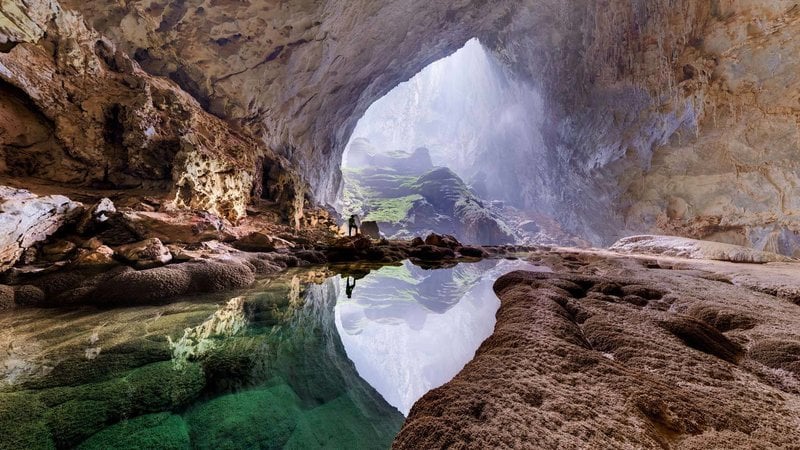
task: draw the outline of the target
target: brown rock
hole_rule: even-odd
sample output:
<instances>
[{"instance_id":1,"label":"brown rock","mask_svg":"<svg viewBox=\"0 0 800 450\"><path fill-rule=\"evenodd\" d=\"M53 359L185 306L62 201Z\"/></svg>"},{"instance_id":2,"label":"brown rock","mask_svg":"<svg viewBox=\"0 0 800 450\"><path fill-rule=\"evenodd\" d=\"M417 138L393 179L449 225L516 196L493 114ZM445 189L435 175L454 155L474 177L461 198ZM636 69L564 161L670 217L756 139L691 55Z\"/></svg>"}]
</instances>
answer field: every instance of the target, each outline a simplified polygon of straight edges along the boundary
<instances>
[{"instance_id":1,"label":"brown rock","mask_svg":"<svg viewBox=\"0 0 800 450\"><path fill-rule=\"evenodd\" d=\"M119 256L139 269L144 269L156 267L169 263L172 259L172 255L167 247L157 238L152 238L136 243L118 247L116 252Z\"/></svg>"},{"instance_id":2,"label":"brown rock","mask_svg":"<svg viewBox=\"0 0 800 450\"><path fill-rule=\"evenodd\" d=\"M27 191L23 190L0 186L0 272L9 268L22 256L23 252L36 243L44 240L50 235L54 233L63 225L74 218L81 211L81 205L63 196L51 196L39 197Z\"/></svg>"},{"instance_id":3,"label":"brown rock","mask_svg":"<svg viewBox=\"0 0 800 450\"><path fill-rule=\"evenodd\" d=\"M438 247L443 247L451 249L455 249L461 245L455 237L450 235L442 235L431 233L425 240L425 244Z\"/></svg>"},{"instance_id":4,"label":"brown rock","mask_svg":"<svg viewBox=\"0 0 800 450\"><path fill-rule=\"evenodd\" d=\"M13 287L5 285L0 285L0 311L4 311L15 307L15 292Z\"/></svg>"},{"instance_id":5,"label":"brown rock","mask_svg":"<svg viewBox=\"0 0 800 450\"><path fill-rule=\"evenodd\" d=\"M117 263L114 259L114 250L105 245L101 245L93 250L80 250L78 256L74 263L78 267L100 267L117 265Z\"/></svg>"},{"instance_id":6,"label":"brown rock","mask_svg":"<svg viewBox=\"0 0 800 450\"><path fill-rule=\"evenodd\" d=\"M281 238L260 232L254 232L234 242L233 246L240 250L254 252L270 252L281 249L294 247L292 243Z\"/></svg>"},{"instance_id":7,"label":"brown rock","mask_svg":"<svg viewBox=\"0 0 800 450\"><path fill-rule=\"evenodd\" d=\"M378 223L374 221L365 221L361 223L360 233L369 238L379 240L377 239L381 239L381 236L379 228Z\"/></svg>"}]
</instances>

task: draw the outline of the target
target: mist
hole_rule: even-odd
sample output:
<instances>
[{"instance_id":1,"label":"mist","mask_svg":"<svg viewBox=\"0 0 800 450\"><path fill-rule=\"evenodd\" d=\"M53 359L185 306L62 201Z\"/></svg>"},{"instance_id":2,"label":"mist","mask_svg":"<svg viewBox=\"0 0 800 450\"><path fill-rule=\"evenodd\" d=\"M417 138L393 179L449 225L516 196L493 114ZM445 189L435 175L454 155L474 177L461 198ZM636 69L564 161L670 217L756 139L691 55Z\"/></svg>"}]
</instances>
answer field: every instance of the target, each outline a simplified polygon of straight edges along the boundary
<instances>
[{"instance_id":1,"label":"mist","mask_svg":"<svg viewBox=\"0 0 800 450\"><path fill-rule=\"evenodd\" d=\"M400 150L409 152L421 147L429 149L433 165L449 167L482 197L491 200L501 200L519 207L537 210L547 175L545 168L530 162L544 160L545 154L541 135L542 101L531 86L513 79L508 72L476 38L455 53L428 66L409 81L401 84L371 106L357 125L345 152L343 168L352 167L350 155L354 143L368 141L371 151L386 154ZM527 183L518 183L523 177Z\"/></svg>"}]
</instances>

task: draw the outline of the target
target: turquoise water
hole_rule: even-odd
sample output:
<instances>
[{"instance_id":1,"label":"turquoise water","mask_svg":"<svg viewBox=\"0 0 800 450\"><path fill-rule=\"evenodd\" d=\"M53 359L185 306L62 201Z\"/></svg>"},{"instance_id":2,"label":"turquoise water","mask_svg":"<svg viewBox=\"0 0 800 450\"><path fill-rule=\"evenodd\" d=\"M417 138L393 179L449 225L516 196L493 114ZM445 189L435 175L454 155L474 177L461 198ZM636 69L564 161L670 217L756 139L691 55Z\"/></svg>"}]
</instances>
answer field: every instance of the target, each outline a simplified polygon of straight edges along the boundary
<instances>
[{"instance_id":1,"label":"turquoise water","mask_svg":"<svg viewBox=\"0 0 800 450\"><path fill-rule=\"evenodd\" d=\"M23 310L0 314L0 448L215 448L343 448L352 449L389 448L412 403L430 389L448 381L468 361L491 330L498 303L490 289L498 275L525 265L508 261L486 261L426 271L409 263L367 271L351 267L292 270L243 292L188 299L168 304L115 309Z\"/></svg>"}]
</instances>

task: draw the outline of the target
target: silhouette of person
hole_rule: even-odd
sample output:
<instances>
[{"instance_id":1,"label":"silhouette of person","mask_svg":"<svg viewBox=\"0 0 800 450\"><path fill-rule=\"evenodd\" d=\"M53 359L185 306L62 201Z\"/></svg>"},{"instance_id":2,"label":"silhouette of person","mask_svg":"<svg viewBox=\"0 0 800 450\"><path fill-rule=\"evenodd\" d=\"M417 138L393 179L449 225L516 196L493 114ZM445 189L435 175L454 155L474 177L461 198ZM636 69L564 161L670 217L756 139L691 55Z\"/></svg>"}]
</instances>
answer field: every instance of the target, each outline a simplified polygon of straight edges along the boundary
<instances>
[{"instance_id":1,"label":"silhouette of person","mask_svg":"<svg viewBox=\"0 0 800 450\"><path fill-rule=\"evenodd\" d=\"M356 285L356 281L355 278L352 278L352 286L350 282L351 278L351 277L348 276L346 283L346 294L348 298L352 298L352 294L354 289Z\"/></svg>"},{"instance_id":2,"label":"silhouette of person","mask_svg":"<svg viewBox=\"0 0 800 450\"><path fill-rule=\"evenodd\" d=\"M359 234L359 230L356 217L355 215L351 215L348 222L348 236L352 236L353 234L353 230L355 230L355 234L357 235Z\"/></svg>"}]
</instances>

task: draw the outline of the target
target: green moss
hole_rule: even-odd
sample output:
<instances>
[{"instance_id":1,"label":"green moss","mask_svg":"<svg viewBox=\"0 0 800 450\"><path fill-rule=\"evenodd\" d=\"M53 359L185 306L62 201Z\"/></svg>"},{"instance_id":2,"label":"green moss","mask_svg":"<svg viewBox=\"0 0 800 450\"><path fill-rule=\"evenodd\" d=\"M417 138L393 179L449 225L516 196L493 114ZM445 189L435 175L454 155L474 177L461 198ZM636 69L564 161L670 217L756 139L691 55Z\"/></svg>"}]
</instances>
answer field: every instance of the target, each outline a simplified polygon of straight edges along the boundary
<instances>
[{"instance_id":1,"label":"green moss","mask_svg":"<svg viewBox=\"0 0 800 450\"><path fill-rule=\"evenodd\" d=\"M296 430L286 445L286 449L331 448L344 449L352 448L369 449L383 449L390 448L393 440L403 423L403 416L397 413L394 421L388 421L382 418L370 421L346 394L332 401L306 412L299 422Z\"/></svg>"},{"instance_id":2,"label":"green moss","mask_svg":"<svg viewBox=\"0 0 800 450\"><path fill-rule=\"evenodd\" d=\"M390 223L397 223L407 218L409 212L415 202L424 199L419 195L416 194L398 198L378 199L369 199L368 204L369 214L363 219L366 221L372 221Z\"/></svg>"},{"instance_id":3,"label":"green moss","mask_svg":"<svg viewBox=\"0 0 800 450\"><path fill-rule=\"evenodd\" d=\"M171 362L162 362L149 365L133 371L125 377L131 388L131 413L155 412L172 409L186 405L200 394L205 385L205 375L200 365L193 363L187 364L179 369Z\"/></svg>"},{"instance_id":4,"label":"green moss","mask_svg":"<svg viewBox=\"0 0 800 450\"><path fill-rule=\"evenodd\" d=\"M92 400L70 400L47 411L46 420L59 448L68 448L74 446L103 428L114 420L115 412L111 410L107 402Z\"/></svg>"},{"instance_id":5,"label":"green moss","mask_svg":"<svg viewBox=\"0 0 800 450\"><path fill-rule=\"evenodd\" d=\"M170 360L145 366L131 371L122 377L102 382L73 387L63 387L48 389L39 393L39 398L43 404L51 407L46 414L46 422L56 439L59 447L73 446L123 417L132 417L144 414L182 408L199 395L205 386L205 375L200 365L193 362L177 369Z\"/></svg>"},{"instance_id":6,"label":"green moss","mask_svg":"<svg viewBox=\"0 0 800 450\"><path fill-rule=\"evenodd\" d=\"M77 448L84 450L104 450L112 448L118 450L135 450L151 448L156 448L166 450L178 450L190 448L190 441L187 427L181 417L167 413L158 413L139 417L119 423L95 434Z\"/></svg>"},{"instance_id":7,"label":"green moss","mask_svg":"<svg viewBox=\"0 0 800 450\"><path fill-rule=\"evenodd\" d=\"M287 385L279 385L266 390L256 390L226 395L212 400L193 409L186 414L185 419L188 425L193 448L200 449L273 449L282 448L295 430L300 411L298 407L299 399Z\"/></svg>"},{"instance_id":8,"label":"green moss","mask_svg":"<svg viewBox=\"0 0 800 450\"><path fill-rule=\"evenodd\" d=\"M0 449L55 449L55 444L45 421L46 406L38 400L34 394L28 393L15 393L11 394L0 394Z\"/></svg>"},{"instance_id":9,"label":"green moss","mask_svg":"<svg viewBox=\"0 0 800 450\"><path fill-rule=\"evenodd\" d=\"M25 383L26 388L39 389L58 386L76 386L111 379L133 369L158 361L169 360L172 356L166 339L157 342L147 339L136 339L104 349L96 359L90 360L81 355L60 361L48 376Z\"/></svg>"}]
</instances>

